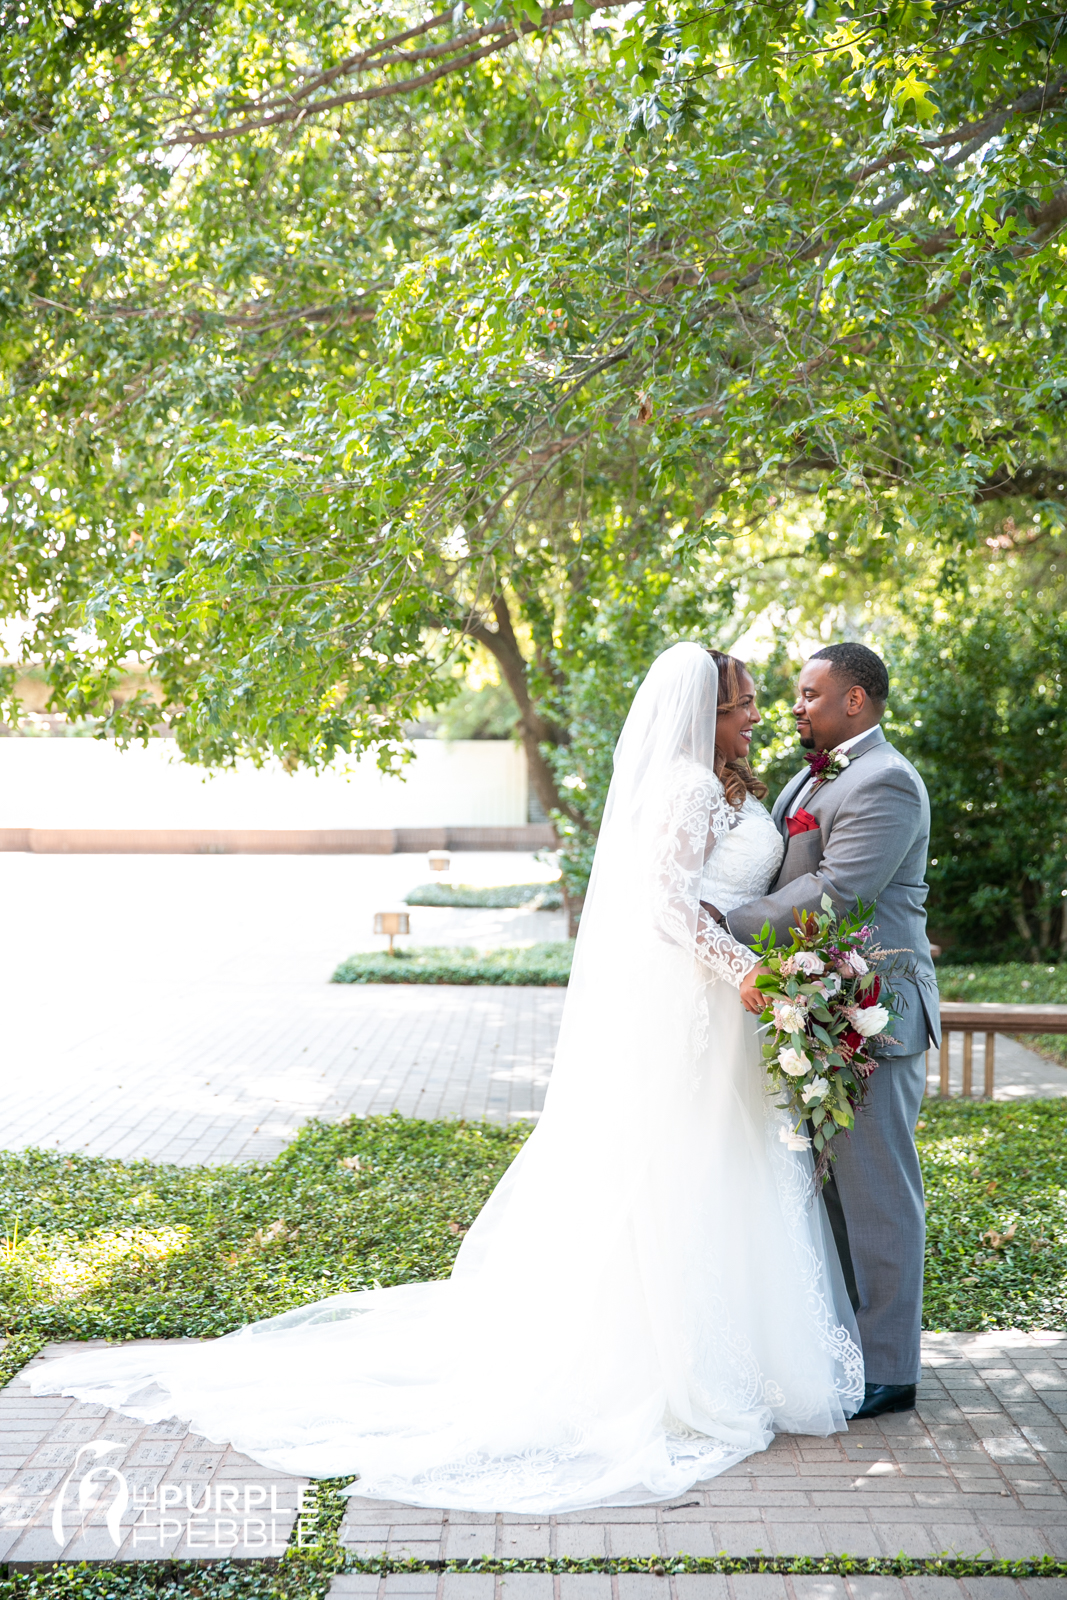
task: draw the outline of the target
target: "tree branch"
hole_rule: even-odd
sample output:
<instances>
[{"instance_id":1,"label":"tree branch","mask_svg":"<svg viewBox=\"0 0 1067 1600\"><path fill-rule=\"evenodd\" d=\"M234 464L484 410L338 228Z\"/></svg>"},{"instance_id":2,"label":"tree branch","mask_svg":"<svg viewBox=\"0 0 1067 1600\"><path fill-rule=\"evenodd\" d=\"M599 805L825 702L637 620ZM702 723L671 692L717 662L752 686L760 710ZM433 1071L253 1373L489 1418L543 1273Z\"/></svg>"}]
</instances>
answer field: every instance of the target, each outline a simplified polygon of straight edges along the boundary
<instances>
[{"instance_id":1,"label":"tree branch","mask_svg":"<svg viewBox=\"0 0 1067 1600\"><path fill-rule=\"evenodd\" d=\"M990 478L974 487L973 502L979 505L995 501L1024 497L1038 500L1067 501L1067 464L1035 463L1012 472L1002 467ZM814 449L809 453L796 457L781 467L783 474L836 471L840 464L824 451ZM902 483L906 481L905 463L895 459L894 464L900 471L879 471L875 475L884 481Z\"/></svg>"},{"instance_id":2,"label":"tree branch","mask_svg":"<svg viewBox=\"0 0 1067 1600\"><path fill-rule=\"evenodd\" d=\"M569 2L544 13L539 25L525 19L512 26L499 21L472 32L463 38L479 38L500 28L506 30L495 40L417 76L307 103L301 97L304 91L296 91L279 111L223 128L204 130L186 126L164 141L164 145L189 147L240 136L267 127L295 121L346 105L413 93L511 46L520 36L548 33L559 23L573 18L573 2ZM388 63L370 60L366 51L350 59L349 72L362 71L365 65L380 66ZM627 0L586 0L594 11L617 8ZM248 108L254 110L282 103L277 99ZM442 25L439 17L429 21L426 28ZM342 64L332 71L337 77L345 70ZM458 49L464 40L454 42Z\"/></svg>"},{"instance_id":3,"label":"tree branch","mask_svg":"<svg viewBox=\"0 0 1067 1600\"><path fill-rule=\"evenodd\" d=\"M984 118L975 123L962 125L951 132L934 139L921 142L921 149L931 152L957 143L966 144L968 155L981 144L996 136L1013 116L1043 111L1067 92L1067 76L1050 86L1044 83L1022 95L1008 106L994 109ZM852 175L852 181L858 184L886 169L910 153L898 148ZM950 160L953 165L966 158L961 151Z\"/></svg>"},{"instance_id":4,"label":"tree branch","mask_svg":"<svg viewBox=\"0 0 1067 1600\"><path fill-rule=\"evenodd\" d=\"M1003 499L1025 497L1063 502L1067 497L1067 465L1035 464L1019 468L1013 474L1002 468L975 491L975 501L980 504Z\"/></svg>"}]
</instances>

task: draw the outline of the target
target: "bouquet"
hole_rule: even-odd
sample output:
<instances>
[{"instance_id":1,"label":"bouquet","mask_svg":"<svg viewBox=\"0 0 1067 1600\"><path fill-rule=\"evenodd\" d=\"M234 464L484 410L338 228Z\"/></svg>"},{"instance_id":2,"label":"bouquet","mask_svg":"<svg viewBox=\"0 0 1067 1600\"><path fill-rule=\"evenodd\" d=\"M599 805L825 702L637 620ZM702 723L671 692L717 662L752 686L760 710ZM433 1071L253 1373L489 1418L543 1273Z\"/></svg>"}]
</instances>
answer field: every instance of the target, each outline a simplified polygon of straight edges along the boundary
<instances>
[{"instance_id":1,"label":"bouquet","mask_svg":"<svg viewBox=\"0 0 1067 1600\"><path fill-rule=\"evenodd\" d=\"M786 1095L781 1105L795 1120L793 1130L781 1134L792 1149L814 1146L816 1182L826 1182L834 1156L833 1139L854 1125L856 1109L863 1104L876 1063L872 1051L877 1042L887 1043L896 1014L890 996L883 996L883 976L877 971L893 953L876 947L871 923L876 907L859 905L855 914L838 918L828 896L823 896L821 913L795 911L791 946L777 948L774 931L767 924L754 948L769 971L755 980L768 1002L759 1020L768 1029L763 1054L771 1081ZM814 1129L810 1139L800 1131L806 1120Z\"/></svg>"}]
</instances>

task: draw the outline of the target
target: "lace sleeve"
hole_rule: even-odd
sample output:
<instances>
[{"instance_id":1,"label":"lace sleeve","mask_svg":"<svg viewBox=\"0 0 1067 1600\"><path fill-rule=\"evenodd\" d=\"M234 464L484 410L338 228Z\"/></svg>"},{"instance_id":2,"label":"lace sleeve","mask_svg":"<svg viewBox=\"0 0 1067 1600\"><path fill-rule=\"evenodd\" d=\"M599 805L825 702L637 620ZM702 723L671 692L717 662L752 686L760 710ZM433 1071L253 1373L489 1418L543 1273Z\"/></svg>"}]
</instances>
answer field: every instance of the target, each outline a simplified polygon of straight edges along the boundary
<instances>
[{"instance_id":1,"label":"lace sleeve","mask_svg":"<svg viewBox=\"0 0 1067 1600\"><path fill-rule=\"evenodd\" d=\"M663 819L655 853L654 922L657 934L691 953L720 978L739 989L747 973L759 962L752 952L712 919L700 904L700 888L706 859L717 840L723 838L734 823L735 814L717 777L710 769L688 762L680 764L671 792L668 815Z\"/></svg>"},{"instance_id":2,"label":"lace sleeve","mask_svg":"<svg viewBox=\"0 0 1067 1600\"><path fill-rule=\"evenodd\" d=\"M696 956L718 976L739 990L745 977L759 962L751 949L737 941L726 929L717 924L702 907L699 912L696 934Z\"/></svg>"}]
</instances>

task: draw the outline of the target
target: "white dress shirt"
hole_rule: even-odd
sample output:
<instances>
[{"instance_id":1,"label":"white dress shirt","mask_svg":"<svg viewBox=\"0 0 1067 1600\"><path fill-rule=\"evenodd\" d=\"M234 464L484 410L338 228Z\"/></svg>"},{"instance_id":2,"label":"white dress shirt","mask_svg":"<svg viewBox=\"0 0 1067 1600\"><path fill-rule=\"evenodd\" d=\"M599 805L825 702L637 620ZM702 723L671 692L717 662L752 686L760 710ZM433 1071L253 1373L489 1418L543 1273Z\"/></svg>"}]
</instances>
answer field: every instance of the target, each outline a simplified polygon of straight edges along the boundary
<instances>
[{"instance_id":1,"label":"white dress shirt","mask_svg":"<svg viewBox=\"0 0 1067 1600\"><path fill-rule=\"evenodd\" d=\"M798 791L796 796L787 809L787 817L792 818L814 791L818 780L810 777ZM867 729L834 747L834 754L844 754L869 733L872 729Z\"/></svg>"}]
</instances>

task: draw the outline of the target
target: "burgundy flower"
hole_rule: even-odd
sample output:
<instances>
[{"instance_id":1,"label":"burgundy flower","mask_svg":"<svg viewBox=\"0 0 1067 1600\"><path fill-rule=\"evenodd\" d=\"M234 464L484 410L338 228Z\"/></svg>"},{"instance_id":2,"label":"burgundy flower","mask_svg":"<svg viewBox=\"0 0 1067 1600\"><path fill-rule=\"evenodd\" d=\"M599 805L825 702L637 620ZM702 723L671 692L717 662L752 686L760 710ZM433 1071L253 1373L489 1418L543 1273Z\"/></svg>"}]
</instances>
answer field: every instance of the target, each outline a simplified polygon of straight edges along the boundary
<instances>
[{"instance_id":1,"label":"burgundy flower","mask_svg":"<svg viewBox=\"0 0 1067 1600\"><path fill-rule=\"evenodd\" d=\"M831 750L812 753L806 753L804 757L809 766L810 775L820 784L836 779L850 764L850 758L842 752Z\"/></svg>"},{"instance_id":2,"label":"burgundy flower","mask_svg":"<svg viewBox=\"0 0 1067 1600\"><path fill-rule=\"evenodd\" d=\"M858 1003L860 1009L865 1009L874 1006L878 1001L881 989L881 977L875 976L873 983Z\"/></svg>"}]
</instances>

